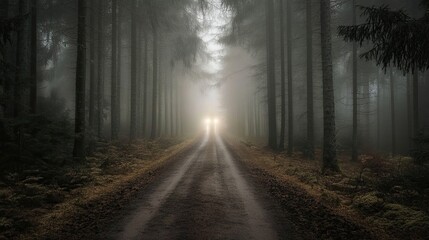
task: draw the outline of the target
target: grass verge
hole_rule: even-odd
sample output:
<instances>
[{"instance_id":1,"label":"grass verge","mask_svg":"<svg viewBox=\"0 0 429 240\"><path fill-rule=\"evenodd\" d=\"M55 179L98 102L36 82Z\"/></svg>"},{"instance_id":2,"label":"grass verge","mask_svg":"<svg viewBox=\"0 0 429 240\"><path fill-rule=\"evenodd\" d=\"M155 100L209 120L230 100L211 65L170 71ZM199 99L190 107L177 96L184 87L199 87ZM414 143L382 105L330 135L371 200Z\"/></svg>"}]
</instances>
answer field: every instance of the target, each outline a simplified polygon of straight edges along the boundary
<instances>
[{"instance_id":1,"label":"grass verge","mask_svg":"<svg viewBox=\"0 0 429 240\"><path fill-rule=\"evenodd\" d=\"M159 140L155 141L142 141L131 144L124 144L118 143L101 146L93 156L87 158L85 162L63 166L44 166L36 168L25 169L19 172L7 173L0 182L0 239L82 239L82 237L93 239L115 212L121 209L138 192L154 179L159 171L167 165L192 148L194 140L179 141L175 140Z\"/></svg>"},{"instance_id":2,"label":"grass verge","mask_svg":"<svg viewBox=\"0 0 429 240\"><path fill-rule=\"evenodd\" d=\"M314 238L321 239L427 239L429 229L428 206L427 201L429 192L425 175L429 176L427 168L420 166L416 166L406 158L400 158L390 159L379 156L362 156L360 163L351 163L340 156L341 174L331 175L322 175L320 171L320 160L307 160L303 155L297 154L289 156L282 152L273 152L265 148L231 138L227 138L230 147L245 164L249 167L256 177L266 185L271 195L280 202L283 208L290 214L292 219L303 229L307 229L314 233Z\"/></svg>"}]
</instances>

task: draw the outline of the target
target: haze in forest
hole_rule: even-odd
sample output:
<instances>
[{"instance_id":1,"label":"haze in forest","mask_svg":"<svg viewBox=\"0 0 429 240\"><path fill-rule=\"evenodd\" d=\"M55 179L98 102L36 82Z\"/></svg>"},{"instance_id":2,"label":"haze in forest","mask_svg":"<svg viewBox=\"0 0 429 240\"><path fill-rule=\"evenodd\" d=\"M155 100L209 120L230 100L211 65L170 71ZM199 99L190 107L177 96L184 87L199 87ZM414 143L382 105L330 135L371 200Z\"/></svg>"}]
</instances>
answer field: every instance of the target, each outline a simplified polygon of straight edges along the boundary
<instances>
[{"instance_id":1,"label":"haze in forest","mask_svg":"<svg viewBox=\"0 0 429 240\"><path fill-rule=\"evenodd\" d=\"M177 193L172 190L188 187L199 194L198 188L178 183L192 182L203 175L192 163L201 160L201 167L210 174L219 173L210 185L214 189L239 189L223 193L242 203L252 228L251 217L264 213L271 200L257 200L260 189L246 173L259 169L266 174L261 181L270 184L291 174L305 185L323 185L319 198L333 208L341 206L371 217L398 211L388 204L400 204L416 210L423 227L429 220L423 201L428 196L429 88L429 19L429 0L97 0L0 0L0 185L1 195L0 214L27 204L29 209L69 202L74 189L89 189L101 182L125 181L139 175L153 191L149 193L140 185L136 186L150 199L162 198L166 202ZM18 233L20 220L28 218L11 211L5 218L0 217L0 229L7 225L6 238ZM172 184L163 193L161 181L147 177L159 173ZM255 234L275 232L276 227L262 224ZM283 198L290 189L278 192L267 187L274 199ZM326 197L324 188L330 191L349 191L353 193ZM214 180L223 175L230 175L224 186ZM290 210L295 203L289 200L278 205ZM151 211L155 213L165 205L161 200ZM406 237L412 230L397 230ZM275 214L268 214L266 222L276 218ZM412 220L400 218L405 226ZM135 229L123 235L139 232ZM140 219L144 214L133 217Z\"/></svg>"}]
</instances>

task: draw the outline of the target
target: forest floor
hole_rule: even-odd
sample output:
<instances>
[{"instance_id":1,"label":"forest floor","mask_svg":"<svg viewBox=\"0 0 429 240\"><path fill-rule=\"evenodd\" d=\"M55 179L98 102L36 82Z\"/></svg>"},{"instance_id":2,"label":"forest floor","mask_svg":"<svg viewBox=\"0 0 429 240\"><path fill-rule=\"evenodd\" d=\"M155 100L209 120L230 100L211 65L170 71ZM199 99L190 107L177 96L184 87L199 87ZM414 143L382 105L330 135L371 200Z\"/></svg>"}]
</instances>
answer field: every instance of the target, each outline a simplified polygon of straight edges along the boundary
<instances>
[{"instance_id":1,"label":"forest floor","mask_svg":"<svg viewBox=\"0 0 429 240\"><path fill-rule=\"evenodd\" d=\"M411 158L403 157L390 158L377 155L360 156L360 162L353 163L345 156L340 155L339 159L341 174L322 175L320 169L321 164L320 160L307 160L303 154L296 153L289 157L285 152L274 152L260 146L244 141L228 138L229 145L232 150L252 171L255 177L266 184L271 195L281 203L283 208L291 214L296 223L310 232L314 232L318 239L326 239L330 236L340 239L351 239L354 230L346 225L357 226L368 230L375 239L426 239L429 234L429 167L424 165L415 165ZM315 159L321 159L319 151ZM349 232L341 232L341 229L348 229Z\"/></svg>"},{"instance_id":2,"label":"forest floor","mask_svg":"<svg viewBox=\"0 0 429 240\"><path fill-rule=\"evenodd\" d=\"M140 202L153 195L155 200L159 198L158 193L164 193L163 183L177 183L172 195L171 207L162 208L161 215L170 211L177 215L188 211L201 213L196 215L183 214L182 220L198 216L200 220L189 224L185 221L173 226L164 226L164 220L155 225L169 232L183 225L183 229L193 229L197 225L213 229L221 223L221 218L216 218L222 211L217 210L207 216L200 214L234 203L236 193L230 176L236 176L238 182L247 182L256 189L255 194L260 198L266 195L274 201L272 205L280 208L272 208L270 204L263 205L263 211L277 212L271 216L274 220L276 214L286 218L297 239L427 239L429 232L429 171L427 166L414 164L410 158L400 157L392 159L381 156L361 156L360 163L350 163L346 157L340 156L341 174L323 175L320 171L320 161L307 160L302 154L297 153L291 156L246 142L227 137L225 143L226 149L222 150L222 144L209 143L198 155L199 138L184 141L174 140L143 141L130 144L126 143L100 144L94 154L81 163L66 163L62 165L46 165L3 174L0 180L0 239L85 239L81 236L113 236L122 225L108 227L112 232L106 230L106 223L116 221L138 202L137 207L144 206ZM222 202L204 208L217 198L197 198L206 194L209 188L220 194ZM231 229L230 224L238 224L250 214L237 214L243 217L227 223L217 233ZM181 166L188 166L189 170L179 179L174 176L182 174L176 169ZM239 174L229 173L235 168L228 165L232 160ZM132 210L130 216L148 217ZM213 221L206 226L202 219ZM201 180L206 178L214 180L206 182ZM233 156L228 161L227 152ZM184 204L178 210L177 204ZM320 152L315 158L320 160ZM187 192L181 202L180 197ZM165 221L173 221L167 217Z\"/></svg>"},{"instance_id":3,"label":"forest floor","mask_svg":"<svg viewBox=\"0 0 429 240\"><path fill-rule=\"evenodd\" d=\"M150 182L157 172L174 159L177 154L189 148L192 140L183 141L168 139L169 140L141 141L132 144L124 143L100 144L94 154L81 163L67 163L61 166L57 165L30 166L15 172L3 172L0 181L0 239L49 239L53 236L61 235L60 231L79 231L83 226L97 229L97 224L106 218L110 218L115 209L125 202L137 191Z\"/></svg>"}]
</instances>

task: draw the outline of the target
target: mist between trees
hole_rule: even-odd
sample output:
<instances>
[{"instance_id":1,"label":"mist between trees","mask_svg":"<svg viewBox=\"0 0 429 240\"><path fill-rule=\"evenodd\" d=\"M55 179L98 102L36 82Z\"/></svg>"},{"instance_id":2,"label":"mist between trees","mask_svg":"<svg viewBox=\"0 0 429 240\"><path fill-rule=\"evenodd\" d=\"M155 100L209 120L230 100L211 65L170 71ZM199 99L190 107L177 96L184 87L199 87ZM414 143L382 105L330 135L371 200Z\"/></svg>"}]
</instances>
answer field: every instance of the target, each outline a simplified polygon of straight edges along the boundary
<instances>
[{"instance_id":1,"label":"mist between trees","mask_svg":"<svg viewBox=\"0 0 429 240\"><path fill-rule=\"evenodd\" d=\"M427 159L428 98L429 84L426 71L428 66L427 37L420 37L428 25L427 7L419 1L377 1L377 6L366 8L359 6L372 6L374 1L358 0L349 1L235 0L212 1L196 0L65 0L2 0L0 9L1 111L0 131L3 163L30 161L35 157L45 160L52 156L44 152L53 149L82 161L101 142L180 137L191 136L201 130L201 122L207 115L221 117L224 132L268 145L272 150L285 150L289 154L302 151L311 160L317 156L318 149L322 150L323 170L338 171L337 154L345 154L357 162L360 155L374 152L395 155L410 155L419 160ZM384 27L384 31L372 31Z\"/></svg>"}]
</instances>

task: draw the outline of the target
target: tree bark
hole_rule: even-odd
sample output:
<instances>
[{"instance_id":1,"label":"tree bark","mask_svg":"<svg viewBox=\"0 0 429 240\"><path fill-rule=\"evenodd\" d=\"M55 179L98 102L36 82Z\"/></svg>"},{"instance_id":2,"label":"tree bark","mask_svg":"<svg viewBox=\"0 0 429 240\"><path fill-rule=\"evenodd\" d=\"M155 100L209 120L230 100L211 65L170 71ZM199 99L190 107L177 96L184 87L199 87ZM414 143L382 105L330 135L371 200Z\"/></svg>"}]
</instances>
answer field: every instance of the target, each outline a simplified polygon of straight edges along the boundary
<instances>
[{"instance_id":1,"label":"tree bark","mask_svg":"<svg viewBox=\"0 0 429 240\"><path fill-rule=\"evenodd\" d=\"M381 98L381 89L380 84L382 76L384 76L384 72L383 74L379 74L379 76L377 80L377 150L380 151L381 129Z\"/></svg>"},{"instance_id":2,"label":"tree bark","mask_svg":"<svg viewBox=\"0 0 429 240\"><path fill-rule=\"evenodd\" d=\"M416 70L414 71L413 80L413 130L414 128L413 133L414 138L417 138L419 134L420 129L419 116L419 74L418 70Z\"/></svg>"},{"instance_id":3,"label":"tree bark","mask_svg":"<svg viewBox=\"0 0 429 240\"><path fill-rule=\"evenodd\" d=\"M23 20L17 31L16 58L16 69L15 74L14 93L14 97L13 101L14 105L14 114L13 114L15 118L21 116L22 112L22 92L24 87L25 69L25 25L27 24ZM25 12L25 0L19 0L18 5L18 15L22 18L24 18Z\"/></svg>"},{"instance_id":4,"label":"tree bark","mask_svg":"<svg viewBox=\"0 0 429 240\"><path fill-rule=\"evenodd\" d=\"M283 150L285 145L284 143L285 139L286 117L286 98L285 69L285 42L284 37L285 33L284 18L284 6L283 1L285 0L279 0L279 14L280 22L279 26L280 28L279 35L280 33L280 56L281 82L281 121L279 147L280 150Z\"/></svg>"},{"instance_id":5,"label":"tree bark","mask_svg":"<svg viewBox=\"0 0 429 240\"><path fill-rule=\"evenodd\" d=\"M148 40L146 32L144 32L144 57L143 76L143 97L142 102L143 106L142 115L142 136L144 137L146 136L147 116L147 102L148 96L147 98L148 92L148 88L147 90L148 82Z\"/></svg>"},{"instance_id":6,"label":"tree bark","mask_svg":"<svg viewBox=\"0 0 429 240\"><path fill-rule=\"evenodd\" d=\"M30 86L30 113L35 114L37 113L37 100L38 76L37 65L38 67L37 60L37 50L38 46L37 41L38 41L37 32L37 12L38 0L32 0L31 3L31 59L31 76L32 82Z\"/></svg>"},{"instance_id":7,"label":"tree bark","mask_svg":"<svg viewBox=\"0 0 429 240\"><path fill-rule=\"evenodd\" d=\"M111 39L112 43L111 50L112 48L111 73L111 140L117 140L119 134L118 115L119 107L117 103L118 98L117 93L118 76L117 75L117 50L118 46L117 42L118 38L117 29L117 14L118 0L112 0L112 37Z\"/></svg>"},{"instance_id":8,"label":"tree bark","mask_svg":"<svg viewBox=\"0 0 429 240\"><path fill-rule=\"evenodd\" d=\"M168 120L168 95L169 97L168 90L169 80L170 76L168 74L168 67L165 71L164 82L164 119L164 135L167 136L168 136L168 125L169 127Z\"/></svg>"},{"instance_id":9,"label":"tree bark","mask_svg":"<svg viewBox=\"0 0 429 240\"><path fill-rule=\"evenodd\" d=\"M170 97L170 115L169 121L170 125L170 130L169 133L171 138L174 134L174 116L174 112L173 107L174 109L173 94L173 76L172 72L173 70L171 68L170 73L170 86L169 90L170 94L169 93Z\"/></svg>"},{"instance_id":10,"label":"tree bark","mask_svg":"<svg viewBox=\"0 0 429 240\"><path fill-rule=\"evenodd\" d=\"M181 123L180 119L181 115L181 107L180 103L181 101L180 90L180 86L179 82L177 82L175 90L176 90L175 98L176 104L176 113L175 111L176 118L175 116L176 123L175 136L179 137L181 134Z\"/></svg>"},{"instance_id":11,"label":"tree bark","mask_svg":"<svg viewBox=\"0 0 429 240\"><path fill-rule=\"evenodd\" d=\"M276 93L275 89L276 85L275 80L275 57L274 24L274 0L266 0L266 37L267 59L267 78L268 116L268 129L269 127L268 135L268 146L272 149L277 149L277 139L276 106Z\"/></svg>"},{"instance_id":12,"label":"tree bark","mask_svg":"<svg viewBox=\"0 0 429 240\"><path fill-rule=\"evenodd\" d=\"M75 110L75 133L73 155L74 159L83 160L85 156L85 94L86 56L86 0L78 0L78 26L77 47L76 80L76 88L75 95L76 93Z\"/></svg>"},{"instance_id":13,"label":"tree bark","mask_svg":"<svg viewBox=\"0 0 429 240\"><path fill-rule=\"evenodd\" d=\"M99 0L98 3L98 65L97 70L98 68L97 100L97 134L98 138L102 138L103 123L104 117L104 60L104 23L103 19L104 9L104 0Z\"/></svg>"},{"instance_id":14,"label":"tree bark","mask_svg":"<svg viewBox=\"0 0 429 240\"><path fill-rule=\"evenodd\" d=\"M391 152L394 157L396 154L396 122L395 103L395 83L393 74L393 70L391 68L390 73L390 79L391 81L390 86L391 108Z\"/></svg>"},{"instance_id":15,"label":"tree bark","mask_svg":"<svg viewBox=\"0 0 429 240\"><path fill-rule=\"evenodd\" d=\"M131 91L130 107L131 105L130 114L130 140L135 140L137 132L136 133L137 127L137 100L137 57L136 53L137 37L137 22L136 24L137 18L137 8L136 4L137 4L136 0L132 0L132 4L131 9L132 13L131 26L131 72L130 71L131 76L130 93Z\"/></svg>"},{"instance_id":16,"label":"tree bark","mask_svg":"<svg viewBox=\"0 0 429 240\"><path fill-rule=\"evenodd\" d=\"M14 82L13 84L14 79L10 78L6 78L4 82L4 89L6 101L6 104L2 107L4 107L4 116L7 117L12 117L14 114L13 106L14 108L13 99L13 88ZM5 0L0 3L0 10L5 18L9 18L10 12L10 4L9 0ZM14 52L13 48L14 44L10 43L10 48L5 48L5 53L4 51L5 56L4 60L8 63L13 59L13 52Z\"/></svg>"},{"instance_id":17,"label":"tree bark","mask_svg":"<svg viewBox=\"0 0 429 240\"><path fill-rule=\"evenodd\" d=\"M164 136L163 135L163 110L163 85L164 81L163 76L161 69L163 57L163 51L162 41L160 44L158 55L158 60L159 64L157 69L158 75L158 81L157 86L158 84L157 107L157 112L156 110L158 123L157 124L157 135L160 137ZM162 37L161 36L160 41L161 41Z\"/></svg>"},{"instance_id":18,"label":"tree bark","mask_svg":"<svg viewBox=\"0 0 429 240\"><path fill-rule=\"evenodd\" d=\"M323 139L323 162L322 171L325 172L329 171L338 172L339 168L337 160L336 147L336 138L335 115L335 106L332 63L332 54L331 31L331 4L330 0L321 0L320 3L321 43L322 55L323 101L324 136Z\"/></svg>"},{"instance_id":19,"label":"tree bark","mask_svg":"<svg viewBox=\"0 0 429 240\"><path fill-rule=\"evenodd\" d=\"M157 120L158 122L157 116L158 112L157 111L158 101L157 103L158 97L158 36L156 24L155 25L154 20L152 20L153 42L153 83L152 104L152 122L151 135L151 139L153 139L157 138Z\"/></svg>"},{"instance_id":20,"label":"tree bark","mask_svg":"<svg viewBox=\"0 0 429 240\"><path fill-rule=\"evenodd\" d=\"M357 95L358 87L357 64L358 60L357 51L357 43L353 42L353 48L352 52L353 58L353 75L352 79L353 79L352 87L353 109L353 120L352 145L352 154L351 159L353 162L357 162L358 158L358 105L357 101L358 101ZM353 0L352 4L353 6L352 7L353 25L356 26L356 0Z\"/></svg>"},{"instance_id":21,"label":"tree bark","mask_svg":"<svg viewBox=\"0 0 429 240\"><path fill-rule=\"evenodd\" d=\"M410 74L408 74L407 77L406 89L407 89L406 93L407 101L407 115L408 135L408 146L410 151L413 147L413 120L412 93L412 81L413 76Z\"/></svg>"},{"instance_id":22,"label":"tree bark","mask_svg":"<svg viewBox=\"0 0 429 240\"><path fill-rule=\"evenodd\" d=\"M313 82L313 40L312 36L313 32L312 23L312 0L306 0L307 4L306 12L307 24L306 30L307 30L306 34L307 48L307 157L310 159L314 159L314 117Z\"/></svg>"},{"instance_id":23,"label":"tree bark","mask_svg":"<svg viewBox=\"0 0 429 240\"><path fill-rule=\"evenodd\" d=\"M122 18L123 6L120 4L124 2L122 1L118 1L118 16L117 33L118 41L117 39L118 44L117 53L118 57L117 62L117 86L116 84L117 92L116 90L117 96L117 102L116 100L117 108L117 117L118 133L118 137L119 137L121 130L121 107L120 109L121 103L121 83L122 61Z\"/></svg>"},{"instance_id":24,"label":"tree bark","mask_svg":"<svg viewBox=\"0 0 429 240\"><path fill-rule=\"evenodd\" d=\"M95 133L96 121L96 105L97 99L96 95L97 93L96 64L96 49L95 45L96 39L95 32L96 34L96 16L95 12L96 6L96 0L90 0L90 34L89 38L90 47L89 45L90 51L90 74L89 107L89 124L91 143L93 135L91 135Z\"/></svg>"},{"instance_id":25,"label":"tree bark","mask_svg":"<svg viewBox=\"0 0 429 240\"><path fill-rule=\"evenodd\" d=\"M288 147L287 151L289 155L292 154L294 146L294 118L293 95L293 85L292 52L292 17L291 0L287 0L287 58L288 80Z\"/></svg>"}]
</instances>

